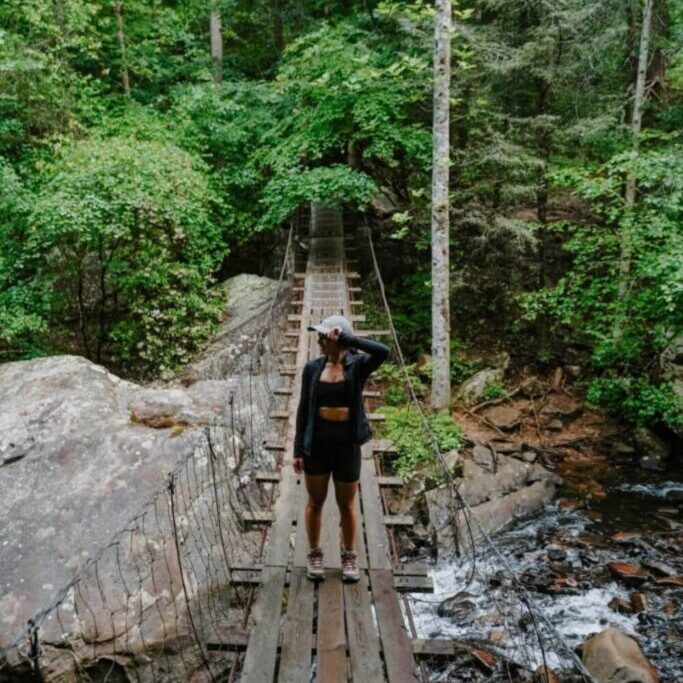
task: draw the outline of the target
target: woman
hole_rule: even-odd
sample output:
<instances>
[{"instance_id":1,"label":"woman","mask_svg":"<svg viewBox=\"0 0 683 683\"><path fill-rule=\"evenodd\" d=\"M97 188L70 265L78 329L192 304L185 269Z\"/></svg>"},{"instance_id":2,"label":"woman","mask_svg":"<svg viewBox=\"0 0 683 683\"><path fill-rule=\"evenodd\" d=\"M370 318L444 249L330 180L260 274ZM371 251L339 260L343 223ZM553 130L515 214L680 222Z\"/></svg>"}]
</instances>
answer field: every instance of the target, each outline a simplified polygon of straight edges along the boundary
<instances>
[{"instance_id":1,"label":"woman","mask_svg":"<svg viewBox=\"0 0 683 683\"><path fill-rule=\"evenodd\" d=\"M356 581L360 578L355 547L356 524L355 497L357 493L361 464L361 445L370 439L372 432L365 413L362 391L367 378L388 356L389 348L382 343L354 336L349 322L345 317L334 315L307 329L318 332L318 342L324 355L308 362L303 369L301 392L297 414L293 464L296 473L305 472L305 483L309 497L305 515L305 522L309 543L307 575L312 580L324 579L323 554L320 543L321 515L331 473L334 483L336 500L340 510L342 531L342 578L346 581ZM368 353L359 353L357 348Z\"/></svg>"}]
</instances>

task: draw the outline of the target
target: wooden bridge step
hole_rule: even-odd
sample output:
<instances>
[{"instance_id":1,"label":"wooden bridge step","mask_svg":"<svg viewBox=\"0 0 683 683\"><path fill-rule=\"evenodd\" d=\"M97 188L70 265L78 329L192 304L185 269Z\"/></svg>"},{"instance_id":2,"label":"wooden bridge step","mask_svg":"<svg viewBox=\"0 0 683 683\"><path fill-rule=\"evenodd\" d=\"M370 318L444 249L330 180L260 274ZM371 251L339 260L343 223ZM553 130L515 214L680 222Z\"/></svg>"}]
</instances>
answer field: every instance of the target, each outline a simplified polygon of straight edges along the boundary
<instances>
[{"instance_id":1,"label":"wooden bridge step","mask_svg":"<svg viewBox=\"0 0 683 683\"><path fill-rule=\"evenodd\" d=\"M413 574L394 575L393 582L393 587L397 592L412 593L434 593L434 586L432 577ZM259 586L261 582L261 569L257 568L251 569L241 569L231 568L231 579L232 585L249 586ZM285 586L290 586L291 591L293 581L298 582L297 573L303 571L305 580L309 581L305 576L305 568L295 566L292 570L288 570L285 577ZM336 580L341 584L341 572L337 569L327 569L325 582L332 582ZM361 571L366 588L368 584L366 575Z\"/></svg>"},{"instance_id":2,"label":"wooden bridge step","mask_svg":"<svg viewBox=\"0 0 683 683\"><path fill-rule=\"evenodd\" d=\"M296 568L291 572L287 605L287 610L284 619L278 678L283 683L309 682L314 642L315 638L312 631L314 600L314 585L306 576L306 570L302 568Z\"/></svg>"},{"instance_id":3,"label":"wooden bridge step","mask_svg":"<svg viewBox=\"0 0 683 683\"><path fill-rule=\"evenodd\" d=\"M273 393L277 395L292 395L294 391L290 388L280 387L281 388L276 388Z\"/></svg>"},{"instance_id":4,"label":"wooden bridge step","mask_svg":"<svg viewBox=\"0 0 683 683\"><path fill-rule=\"evenodd\" d=\"M373 440L370 442L371 446L373 452L384 453L395 453L396 449L395 445L392 441L388 440L381 440Z\"/></svg>"},{"instance_id":5,"label":"wooden bridge step","mask_svg":"<svg viewBox=\"0 0 683 683\"><path fill-rule=\"evenodd\" d=\"M349 646L349 657L351 668L351 680L355 683L377 683L385 680L382 663L380 657L380 647L379 636L374 624L369 591L369 579L362 571L360 580L354 584L345 585L343 589L344 593L344 605L347 627Z\"/></svg>"},{"instance_id":6,"label":"wooden bridge step","mask_svg":"<svg viewBox=\"0 0 683 683\"><path fill-rule=\"evenodd\" d=\"M383 518L384 524L388 526L414 526L414 518L410 515L384 515Z\"/></svg>"},{"instance_id":7,"label":"wooden bridge step","mask_svg":"<svg viewBox=\"0 0 683 683\"><path fill-rule=\"evenodd\" d=\"M348 287L348 291L351 293L358 293L362 291L362 288L357 286Z\"/></svg>"},{"instance_id":8,"label":"wooden bridge step","mask_svg":"<svg viewBox=\"0 0 683 683\"><path fill-rule=\"evenodd\" d=\"M286 319L290 322L301 322L302 318L302 315L298 314L289 314Z\"/></svg>"},{"instance_id":9,"label":"wooden bridge step","mask_svg":"<svg viewBox=\"0 0 683 683\"><path fill-rule=\"evenodd\" d=\"M434 593L434 585L432 577L411 575L398 576L394 575L393 584L394 589L399 592L420 593Z\"/></svg>"},{"instance_id":10,"label":"wooden bridge step","mask_svg":"<svg viewBox=\"0 0 683 683\"><path fill-rule=\"evenodd\" d=\"M273 511L255 510L257 511L242 511L241 515L242 523L245 525L272 524L275 520L275 515Z\"/></svg>"},{"instance_id":11,"label":"wooden bridge step","mask_svg":"<svg viewBox=\"0 0 683 683\"><path fill-rule=\"evenodd\" d=\"M365 322L366 318L366 316L361 314L357 315L353 315L349 316L350 320L353 322Z\"/></svg>"},{"instance_id":12,"label":"wooden bridge step","mask_svg":"<svg viewBox=\"0 0 683 683\"><path fill-rule=\"evenodd\" d=\"M283 451L286 449L286 445L282 442L276 441L265 441L264 447L266 450Z\"/></svg>"},{"instance_id":13,"label":"wooden bridge step","mask_svg":"<svg viewBox=\"0 0 683 683\"><path fill-rule=\"evenodd\" d=\"M260 482L277 482L280 480L280 476L279 472L257 471L254 476L255 481Z\"/></svg>"},{"instance_id":14,"label":"wooden bridge step","mask_svg":"<svg viewBox=\"0 0 683 683\"><path fill-rule=\"evenodd\" d=\"M346 277L349 279L360 279L361 277L360 273L352 271L346 273Z\"/></svg>"},{"instance_id":15,"label":"wooden bridge step","mask_svg":"<svg viewBox=\"0 0 683 683\"><path fill-rule=\"evenodd\" d=\"M296 338L298 338L300 334L299 332L295 331L286 331L284 334L285 337Z\"/></svg>"},{"instance_id":16,"label":"wooden bridge step","mask_svg":"<svg viewBox=\"0 0 683 683\"><path fill-rule=\"evenodd\" d=\"M411 640L411 648L414 656L419 658L424 657L449 657L473 651L473 646L469 644L460 642L451 638L439 639L422 639L416 638ZM249 639L249 632L233 627L224 629L220 628L214 629L207 639L207 649L212 652L243 652L247 647ZM317 645L315 635L312 635L311 648L314 653ZM278 641L278 648L283 644L283 634L279 634Z\"/></svg>"},{"instance_id":17,"label":"wooden bridge step","mask_svg":"<svg viewBox=\"0 0 683 683\"><path fill-rule=\"evenodd\" d=\"M369 573L370 577L370 583L374 599L376 613L389 683L417 683L413 670L414 664L410 639L404 623L400 605L396 594L393 589L393 577L390 569L371 569Z\"/></svg>"},{"instance_id":18,"label":"wooden bridge step","mask_svg":"<svg viewBox=\"0 0 683 683\"><path fill-rule=\"evenodd\" d=\"M283 353L296 353L298 352L298 348L294 346L295 347L289 346L285 346L287 347L283 347L279 350Z\"/></svg>"},{"instance_id":19,"label":"wooden bridge step","mask_svg":"<svg viewBox=\"0 0 683 683\"><path fill-rule=\"evenodd\" d=\"M267 415L271 419L288 419L289 417L289 412L287 411L272 411Z\"/></svg>"},{"instance_id":20,"label":"wooden bridge step","mask_svg":"<svg viewBox=\"0 0 683 683\"><path fill-rule=\"evenodd\" d=\"M350 306L362 306L364 302L361 300L352 300L348 302Z\"/></svg>"},{"instance_id":21,"label":"wooden bridge step","mask_svg":"<svg viewBox=\"0 0 683 683\"><path fill-rule=\"evenodd\" d=\"M368 413L367 416L368 420L372 422L375 421L375 422L380 421L384 421L386 418L385 414L379 413Z\"/></svg>"},{"instance_id":22,"label":"wooden bridge step","mask_svg":"<svg viewBox=\"0 0 683 683\"><path fill-rule=\"evenodd\" d=\"M326 580L319 585L318 604L317 660L318 668L318 680L333 683L346 683L346 641L344 629L344 612L343 589L341 578L341 569L326 570Z\"/></svg>"},{"instance_id":23,"label":"wooden bridge step","mask_svg":"<svg viewBox=\"0 0 683 683\"><path fill-rule=\"evenodd\" d=\"M265 567L261 573L262 581L259 599L255 602L253 615L254 624L249 637L249 646L246 653L241 678L242 683L262 683L266 681L272 681L274 674L278 647L280 616L286 571L284 567Z\"/></svg>"},{"instance_id":24,"label":"wooden bridge step","mask_svg":"<svg viewBox=\"0 0 683 683\"><path fill-rule=\"evenodd\" d=\"M404 485L404 481L402 477L398 476L378 476L377 480L380 487L401 487Z\"/></svg>"}]
</instances>

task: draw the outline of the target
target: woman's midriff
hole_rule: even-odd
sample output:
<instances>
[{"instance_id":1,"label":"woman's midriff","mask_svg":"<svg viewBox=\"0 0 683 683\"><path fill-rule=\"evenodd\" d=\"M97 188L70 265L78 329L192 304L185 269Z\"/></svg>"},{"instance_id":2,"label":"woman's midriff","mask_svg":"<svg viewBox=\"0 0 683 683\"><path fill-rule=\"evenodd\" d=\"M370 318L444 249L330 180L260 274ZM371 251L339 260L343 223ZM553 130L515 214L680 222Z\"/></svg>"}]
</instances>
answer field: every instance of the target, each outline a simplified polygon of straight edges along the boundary
<instances>
[{"instance_id":1,"label":"woman's midriff","mask_svg":"<svg viewBox=\"0 0 683 683\"><path fill-rule=\"evenodd\" d=\"M322 418L327 420L341 422L350 420L349 407L326 407L322 406L318 408L317 415Z\"/></svg>"}]
</instances>

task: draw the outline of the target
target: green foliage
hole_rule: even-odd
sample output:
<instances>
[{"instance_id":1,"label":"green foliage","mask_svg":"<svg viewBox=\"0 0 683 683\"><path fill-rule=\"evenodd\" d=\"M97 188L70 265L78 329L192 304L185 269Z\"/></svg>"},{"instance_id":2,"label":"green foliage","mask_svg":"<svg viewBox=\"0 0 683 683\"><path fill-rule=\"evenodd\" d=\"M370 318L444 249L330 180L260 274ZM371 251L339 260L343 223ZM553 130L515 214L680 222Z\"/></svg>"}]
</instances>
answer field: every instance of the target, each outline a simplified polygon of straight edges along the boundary
<instances>
[{"instance_id":1,"label":"green foliage","mask_svg":"<svg viewBox=\"0 0 683 683\"><path fill-rule=\"evenodd\" d=\"M413 405L396 407L388 405L382 409L387 418L381 427L381 438L386 438L394 443L398 452L397 469L402 476L408 477L425 465L434 465L436 461L429 434L426 432L419 413ZM440 452L446 452L460 446L462 442L462 428L454 422L448 411L440 411L436 413L427 415L427 421L435 436Z\"/></svg>"},{"instance_id":2,"label":"green foliage","mask_svg":"<svg viewBox=\"0 0 683 683\"><path fill-rule=\"evenodd\" d=\"M128 363L146 371L166 371L184 359L211 332L220 301L210 289L211 273L221 259L223 247L218 230L209 219L212 198L202 162L172 145L118 138L88 140L56 148L56 161L42 170L43 181L29 215L23 249L24 259L32 266L35 283L52 285L51 320L78 320L80 344L88 357Z\"/></svg>"},{"instance_id":3,"label":"green foliage","mask_svg":"<svg viewBox=\"0 0 683 683\"><path fill-rule=\"evenodd\" d=\"M479 362L470 359L466 353L460 341L455 337L451 337L450 360L450 379L456 385L460 384L468 379L482 368Z\"/></svg>"},{"instance_id":4,"label":"green foliage","mask_svg":"<svg viewBox=\"0 0 683 683\"><path fill-rule=\"evenodd\" d=\"M605 408L616 415L635 425L645 425L663 422L679 428L683 426L683 412L680 407L680 400L674 392L671 384L665 383L656 386L643 377L622 377L614 379L604 378L597 378L592 381L587 394L588 401L594 406Z\"/></svg>"},{"instance_id":5,"label":"green foliage","mask_svg":"<svg viewBox=\"0 0 683 683\"><path fill-rule=\"evenodd\" d=\"M683 148L673 138L664 149L648 149L637 155L626 153L617 155L595 172L569 167L556 175L556 181L592 201L594 211L601 219L599 225L564 224L560 228L566 235L565 247L573 257L572 267L554 288L543 290L524 299L527 316L531 319L542 313L554 320L557 334L572 328L591 346L593 367L600 378L591 389L592 400L635 422L660 419L668 409L652 382L658 356L670 341L675 330L683 329L683 157ZM637 201L631 208L626 204L620 190L629 175L635 178L638 189ZM631 252L630 269L627 275L620 273L621 240L627 240ZM626 277L623 297L619 293L619 280Z\"/></svg>"},{"instance_id":6,"label":"green foliage","mask_svg":"<svg viewBox=\"0 0 683 683\"><path fill-rule=\"evenodd\" d=\"M507 392L503 384L499 382L493 382L486 385L482 394L484 401L488 401L497 399L505 397Z\"/></svg>"},{"instance_id":7,"label":"green foliage","mask_svg":"<svg viewBox=\"0 0 683 683\"><path fill-rule=\"evenodd\" d=\"M0 157L0 204L3 208L3 214L0 220L0 360L8 360L18 357L28 358L41 353L45 348L42 338L47 329L47 314L49 310L50 293L48 289L32 280L28 273L21 244L25 234L26 220L31 204L31 195L8 164Z\"/></svg>"},{"instance_id":8,"label":"green foliage","mask_svg":"<svg viewBox=\"0 0 683 683\"><path fill-rule=\"evenodd\" d=\"M392 362L385 362L374 373L377 380L387 383L387 389L392 390L394 398L400 395L406 396L407 401L407 391L405 375L399 366ZM417 397L425 397L428 388L424 380L429 378L429 370L424 366L420 367L417 363L406 364L405 368L411 385Z\"/></svg>"}]
</instances>

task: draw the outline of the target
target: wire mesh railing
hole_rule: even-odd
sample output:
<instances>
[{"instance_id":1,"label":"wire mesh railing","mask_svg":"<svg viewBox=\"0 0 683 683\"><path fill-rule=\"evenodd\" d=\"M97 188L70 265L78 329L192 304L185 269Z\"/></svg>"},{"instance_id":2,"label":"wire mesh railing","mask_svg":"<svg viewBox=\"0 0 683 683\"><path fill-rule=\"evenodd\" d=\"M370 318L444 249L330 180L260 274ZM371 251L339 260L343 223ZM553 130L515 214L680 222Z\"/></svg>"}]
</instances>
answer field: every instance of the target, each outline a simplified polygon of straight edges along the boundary
<instances>
[{"instance_id":1,"label":"wire mesh railing","mask_svg":"<svg viewBox=\"0 0 683 683\"><path fill-rule=\"evenodd\" d=\"M53 595L16 634L0 634L0 681L17 683L26 680L82 680L158 682L223 681L233 680L238 657L217 656L206 645L231 628L248 628L252 590L231 582L232 567L250 563L263 547L264 533L246 528L244 521L264 492L253 479L255 470L277 467L277 462L265 444L281 428L268 417L277 406L281 364L276 357L281 338L282 302L287 300L294 269L292 223L290 227L277 283L273 286L270 303L255 327L247 361L228 377L215 377L225 381L224 409L210 423L193 427L198 432L192 448L174 466L160 486L123 527L74 572L73 578Z\"/></svg>"},{"instance_id":2,"label":"wire mesh railing","mask_svg":"<svg viewBox=\"0 0 683 683\"><path fill-rule=\"evenodd\" d=\"M448 575L448 584L458 587L450 608L443 609L443 595L437 599L409 596L405 605L414 638L439 640L438 646L426 647L417 660L416 676L419 680L433 682L465 680L507 681L514 682L555 683L555 671L572 683L596 683L571 646L563 637L520 579L509 561L509 547L503 547L488 531L484 519L475 513L460 489L462 481L454 474L462 463L462 455L448 462L439 445L439 439L417 394L400 344L387 297L368 218L365 214L359 232L364 232L371 266L371 279L375 280L391 337L394 357L399 368L408 399L405 409L412 415L403 421L405 425L417 426L432 454L434 469L442 482L438 487L442 495L441 517L429 520L439 539L439 560L433 571L439 578Z\"/></svg>"}]
</instances>

